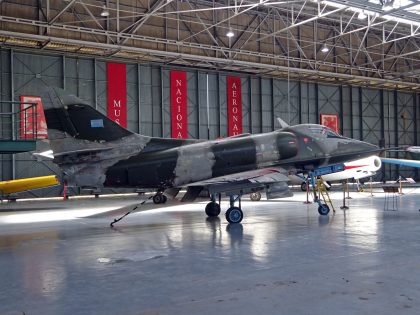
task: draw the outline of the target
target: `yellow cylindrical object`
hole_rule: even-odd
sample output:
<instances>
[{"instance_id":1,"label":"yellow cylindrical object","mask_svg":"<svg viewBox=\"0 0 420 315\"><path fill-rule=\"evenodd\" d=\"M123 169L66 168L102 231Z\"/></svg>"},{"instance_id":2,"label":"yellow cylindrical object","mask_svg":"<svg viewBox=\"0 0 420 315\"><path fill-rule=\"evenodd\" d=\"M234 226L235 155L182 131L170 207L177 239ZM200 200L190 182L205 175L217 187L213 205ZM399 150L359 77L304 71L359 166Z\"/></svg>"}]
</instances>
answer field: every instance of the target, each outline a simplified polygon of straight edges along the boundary
<instances>
[{"instance_id":1,"label":"yellow cylindrical object","mask_svg":"<svg viewBox=\"0 0 420 315\"><path fill-rule=\"evenodd\" d=\"M59 184L59 182L56 175L50 175L49 176L45 176L21 179L5 181L0 182L0 190L3 194L7 194L24 191L38 188L42 188L57 185Z\"/></svg>"}]
</instances>

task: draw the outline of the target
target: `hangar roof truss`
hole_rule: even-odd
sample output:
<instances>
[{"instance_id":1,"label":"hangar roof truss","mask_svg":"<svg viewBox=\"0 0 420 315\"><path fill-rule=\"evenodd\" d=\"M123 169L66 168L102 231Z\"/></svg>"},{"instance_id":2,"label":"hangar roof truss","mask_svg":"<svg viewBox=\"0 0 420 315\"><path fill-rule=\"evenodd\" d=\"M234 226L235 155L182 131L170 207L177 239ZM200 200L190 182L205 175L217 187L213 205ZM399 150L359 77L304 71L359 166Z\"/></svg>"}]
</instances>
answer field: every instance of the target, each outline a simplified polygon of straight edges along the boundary
<instances>
[{"instance_id":1,"label":"hangar roof truss","mask_svg":"<svg viewBox=\"0 0 420 315\"><path fill-rule=\"evenodd\" d=\"M144 62L162 62L169 65L183 65L227 71L239 71L247 73L312 81L323 81L338 84L347 84L414 91L420 90L420 65L420 1L414 0L330 0L326 1L298 0L283 1L265 0L248 1L230 0L223 1L191 0L178 1L168 0L2 0L0 4L0 42L3 47L18 47L62 52L72 54L121 58ZM235 36L229 37L225 34L231 30ZM104 10L109 12L109 16L101 16ZM385 9L383 5L389 2L391 6Z\"/></svg>"}]
</instances>

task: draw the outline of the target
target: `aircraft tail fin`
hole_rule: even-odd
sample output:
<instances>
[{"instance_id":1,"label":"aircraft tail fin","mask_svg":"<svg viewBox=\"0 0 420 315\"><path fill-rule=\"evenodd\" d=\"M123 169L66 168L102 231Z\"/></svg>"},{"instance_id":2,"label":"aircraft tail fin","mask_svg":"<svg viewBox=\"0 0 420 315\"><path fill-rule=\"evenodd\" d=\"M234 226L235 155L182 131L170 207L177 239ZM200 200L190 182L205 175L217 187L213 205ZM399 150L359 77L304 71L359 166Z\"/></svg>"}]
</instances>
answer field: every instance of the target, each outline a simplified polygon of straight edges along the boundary
<instances>
[{"instance_id":1,"label":"aircraft tail fin","mask_svg":"<svg viewBox=\"0 0 420 315\"><path fill-rule=\"evenodd\" d=\"M72 138L82 140L86 140L94 142L107 142L116 140L132 134L132 133L96 110L84 101L73 95L66 94L64 90L56 88L49 88L42 94L42 100L48 131L48 137L50 141L68 138Z\"/></svg>"}]
</instances>

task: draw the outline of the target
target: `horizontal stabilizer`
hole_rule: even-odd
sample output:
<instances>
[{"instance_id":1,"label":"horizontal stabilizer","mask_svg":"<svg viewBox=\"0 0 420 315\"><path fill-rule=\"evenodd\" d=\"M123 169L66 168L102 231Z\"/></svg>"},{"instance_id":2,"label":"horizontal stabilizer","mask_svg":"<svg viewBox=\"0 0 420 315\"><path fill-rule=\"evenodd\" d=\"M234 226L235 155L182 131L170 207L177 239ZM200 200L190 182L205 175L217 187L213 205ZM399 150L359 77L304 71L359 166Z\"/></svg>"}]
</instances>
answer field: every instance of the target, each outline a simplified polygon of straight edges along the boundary
<instances>
[{"instance_id":1,"label":"horizontal stabilizer","mask_svg":"<svg viewBox=\"0 0 420 315\"><path fill-rule=\"evenodd\" d=\"M64 152L54 153L54 156L55 158L63 156L74 155L83 155L96 153L106 151L112 150L112 148L108 147L104 148L94 148L90 149L90 148L74 150Z\"/></svg>"}]
</instances>

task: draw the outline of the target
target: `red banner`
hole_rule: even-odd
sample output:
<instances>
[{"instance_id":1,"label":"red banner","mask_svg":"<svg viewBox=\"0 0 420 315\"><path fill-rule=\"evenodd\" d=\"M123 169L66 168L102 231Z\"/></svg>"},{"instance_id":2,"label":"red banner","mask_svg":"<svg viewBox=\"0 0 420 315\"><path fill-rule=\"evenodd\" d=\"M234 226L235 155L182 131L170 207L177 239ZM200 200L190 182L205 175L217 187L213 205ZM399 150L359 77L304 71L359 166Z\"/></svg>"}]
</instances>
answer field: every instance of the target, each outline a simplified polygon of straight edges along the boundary
<instances>
[{"instance_id":1,"label":"red banner","mask_svg":"<svg viewBox=\"0 0 420 315\"><path fill-rule=\"evenodd\" d=\"M41 98L38 96L20 96L20 101L26 104L21 104L20 138L27 138L48 139L47 126L42 104ZM37 106L33 106L27 103L35 103Z\"/></svg>"},{"instance_id":2,"label":"red banner","mask_svg":"<svg viewBox=\"0 0 420 315\"><path fill-rule=\"evenodd\" d=\"M186 72L182 71L170 71L170 94L171 110L171 137L184 139L188 138L188 124L187 101L187 81Z\"/></svg>"},{"instance_id":3,"label":"red banner","mask_svg":"<svg viewBox=\"0 0 420 315\"><path fill-rule=\"evenodd\" d=\"M107 63L107 72L108 94L108 117L120 125L126 128L127 126L127 107L126 84L126 65L117 63Z\"/></svg>"},{"instance_id":4,"label":"red banner","mask_svg":"<svg viewBox=\"0 0 420 315\"><path fill-rule=\"evenodd\" d=\"M227 95L228 117L228 136L238 135L243 133L242 124L242 110L241 87L241 79L238 77L227 76Z\"/></svg>"}]
</instances>

